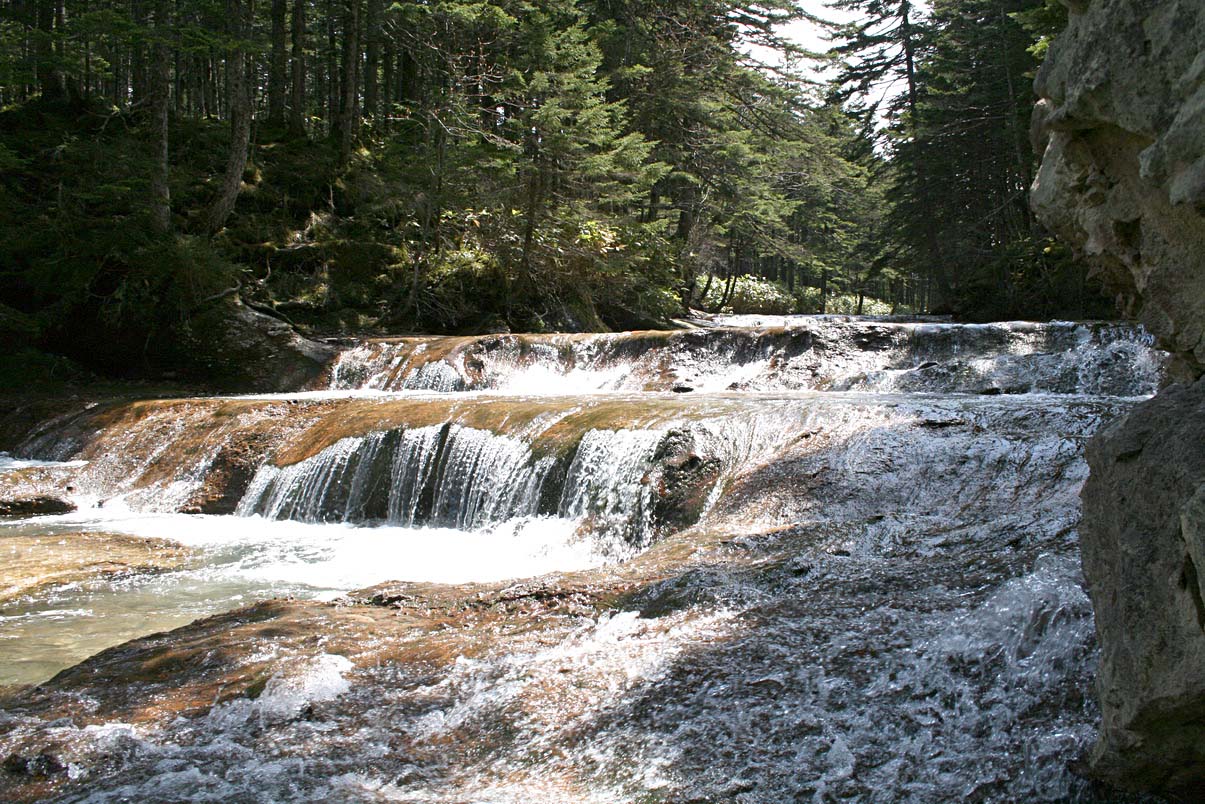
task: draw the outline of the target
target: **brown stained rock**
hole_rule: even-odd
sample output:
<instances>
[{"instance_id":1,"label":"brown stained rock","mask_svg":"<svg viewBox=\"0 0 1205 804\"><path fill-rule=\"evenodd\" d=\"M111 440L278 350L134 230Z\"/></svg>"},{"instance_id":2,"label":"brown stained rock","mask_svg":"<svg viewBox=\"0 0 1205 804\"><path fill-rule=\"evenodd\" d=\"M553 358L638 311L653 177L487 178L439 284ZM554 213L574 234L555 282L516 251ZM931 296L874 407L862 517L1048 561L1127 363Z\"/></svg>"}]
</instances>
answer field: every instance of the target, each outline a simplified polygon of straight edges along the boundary
<instances>
[{"instance_id":1,"label":"brown stained rock","mask_svg":"<svg viewBox=\"0 0 1205 804\"><path fill-rule=\"evenodd\" d=\"M679 398L653 397L642 399L597 397L577 404L564 416L565 401L558 399L485 399L448 396L434 399L191 399L144 401L100 407L40 436L30 445L37 454L65 454L88 462L86 466L42 471L34 482L33 470L0 478L0 496L53 495L68 487L100 496L154 490L181 480L198 486L177 509L188 513L228 513L234 510L259 466L266 462L285 467L309 458L345 438L398 429L410 429L450 423L505 435L524 431L544 417L550 421L531 442L535 457L569 458L585 433L591 430L644 426L653 428L686 418L704 418L733 411L723 399L709 409ZM704 455L700 465L690 461L687 449L681 462L665 468L663 530L672 525L689 524L691 511L697 513L719 466Z\"/></svg>"},{"instance_id":2,"label":"brown stained rock","mask_svg":"<svg viewBox=\"0 0 1205 804\"><path fill-rule=\"evenodd\" d=\"M19 533L0 536L0 605L54 586L87 581L107 577L168 571L182 566L190 555L188 550L173 542L116 534L89 532L76 532L26 535Z\"/></svg>"}]
</instances>

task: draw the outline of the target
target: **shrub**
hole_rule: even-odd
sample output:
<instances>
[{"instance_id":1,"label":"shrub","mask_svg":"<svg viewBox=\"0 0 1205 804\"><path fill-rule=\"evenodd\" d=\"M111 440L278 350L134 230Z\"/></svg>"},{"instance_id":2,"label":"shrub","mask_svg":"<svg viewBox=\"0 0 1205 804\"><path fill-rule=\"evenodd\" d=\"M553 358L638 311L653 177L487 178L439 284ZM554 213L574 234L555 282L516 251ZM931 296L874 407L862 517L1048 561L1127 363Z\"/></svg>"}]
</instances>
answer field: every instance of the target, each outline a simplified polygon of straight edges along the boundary
<instances>
[{"instance_id":1,"label":"shrub","mask_svg":"<svg viewBox=\"0 0 1205 804\"><path fill-rule=\"evenodd\" d=\"M737 314L790 314L796 311L796 301L786 289L778 283L773 281L751 276L739 276L735 281L732 295L722 312ZM708 309L716 309L722 300L726 285L725 281L717 279L713 282L702 304Z\"/></svg>"}]
</instances>

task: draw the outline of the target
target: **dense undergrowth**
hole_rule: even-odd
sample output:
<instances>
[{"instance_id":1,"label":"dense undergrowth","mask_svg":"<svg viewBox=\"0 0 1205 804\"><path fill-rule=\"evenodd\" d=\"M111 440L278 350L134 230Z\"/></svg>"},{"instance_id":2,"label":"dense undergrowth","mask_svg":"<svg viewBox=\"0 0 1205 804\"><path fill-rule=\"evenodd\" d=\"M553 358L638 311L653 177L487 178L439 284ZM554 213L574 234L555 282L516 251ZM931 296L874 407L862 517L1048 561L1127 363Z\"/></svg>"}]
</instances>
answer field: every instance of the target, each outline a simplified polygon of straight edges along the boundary
<instances>
[{"instance_id":1,"label":"dense undergrowth","mask_svg":"<svg viewBox=\"0 0 1205 804\"><path fill-rule=\"evenodd\" d=\"M623 231L570 218L577 231L548 238L556 257L536 263L525 276L513 270L504 250L518 236L496 210L452 208L441 211L442 248L416 253L426 200L402 139L359 150L343 168L332 142L257 129L235 213L217 236L204 235L201 220L223 168L230 127L202 121L172 127L172 235L156 234L147 198L152 169L140 118L101 107L36 102L0 113L0 339L6 347L2 372L9 387L86 378L89 370L110 376L188 376L191 365L178 344L206 334L193 331L204 309L233 295L315 337L405 332L466 333L493 331L599 330L662 327L687 311L667 241L636 226ZM818 289L800 287L794 294L769 279L738 277L730 289L719 279L693 301L712 310L745 313L819 312ZM827 299L830 311L856 312L851 299ZM891 311L871 299L865 312Z\"/></svg>"}]
</instances>

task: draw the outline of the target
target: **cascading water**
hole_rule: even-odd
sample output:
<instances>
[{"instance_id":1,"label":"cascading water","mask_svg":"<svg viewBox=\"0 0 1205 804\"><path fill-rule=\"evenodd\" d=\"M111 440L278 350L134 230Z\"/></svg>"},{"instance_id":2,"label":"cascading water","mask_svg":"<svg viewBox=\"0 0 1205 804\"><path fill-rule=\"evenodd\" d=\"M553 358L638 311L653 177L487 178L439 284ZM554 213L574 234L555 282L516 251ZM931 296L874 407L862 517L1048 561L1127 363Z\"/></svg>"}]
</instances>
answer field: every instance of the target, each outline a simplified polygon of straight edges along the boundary
<instances>
[{"instance_id":1,"label":"cascading water","mask_svg":"<svg viewBox=\"0 0 1205 804\"><path fill-rule=\"evenodd\" d=\"M283 468L267 464L260 468L236 511L241 515L315 522L389 523L404 526L430 524L463 529L472 529L514 517L537 515L542 484L552 461L534 459L529 448L519 440L472 428L435 426L343 439L311 458Z\"/></svg>"},{"instance_id":2,"label":"cascading water","mask_svg":"<svg viewBox=\"0 0 1205 804\"><path fill-rule=\"evenodd\" d=\"M1138 396L1154 393L1163 368L1146 332L1113 324L1021 323L961 325L781 317L749 329L719 328L669 333L627 333L597 336L548 335L494 335L432 342L429 338L369 342L343 353L331 369L327 385L333 389L429 390L442 393L482 390L541 394L625 390L652 391L795 390L960 393L1072 393Z\"/></svg>"},{"instance_id":3,"label":"cascading water","mask_svg":"<svg viewBox=\"0 0 1205 804\"><path fill-rule=\"evenodd\" d=\"M953 324L792 318L716 321L713 329L668 333L430 338L364 342L343 352L320 390L293 395L148 403L90 413L27 444L27 456L73 463L0 461L0 487L74 489L79 513L0 524L0 545L65 545L78 535L169 538L186 551L157 572L39 581L0 601L0 638L27 651L24 662L0 663L6 681L38 681L84 656L64 647L73 640L88 650L270 596L329 599L388 581L412 582L327 609L297 609L285 625L243 635L261 613L191 628L218 628L222 672L197 715L116 706L96 685L82 688L96 703L82 720L29 707L0 716L0 754L36 758L48 739L64 771L50 782L66 802L170 799L549 802L867 800L1093 800L1070 766L1092 739L1091 666L1095 656L1090 607L1081 586L1075 535L1086 438L1158 385L1163 360L1142 331L1112 324ZM82 678L105 678L106 668L193 637L167 635L85 664ZM187 686L210 671L202 660L162 683ZM130 680L133 699L166 700L166 688ZM422 587L516 579L565 572L508 586ZM254 680L247 695L228 693L242 672ZM375 620L379 605L397 599L400 612ZM74 701L73 677L55 683ZM366 630L340 643L341 628Z\"/></svg>"},{"instance_id":4,"label":"cascading water","mask_svg":"<svg viewBox=\"0 0 1205 804\"><path fill-rule=\"evenodd\" d=\"M433 526L475 531L512 520L542 516L563 518L594 535L596 546L609 552L630 554L632 549L647 545L652 533L648 486L641 482L653 467L653 454L664 435L662 431L594 430L584 433L566 469L556 472L557 462L549 457L537 458L521 439L453 424L345 438L312 457L284 468L266 464L258 470L238 508L238 515L313 522L382 523L406 527Z\"/></svg>"}]
</instances>

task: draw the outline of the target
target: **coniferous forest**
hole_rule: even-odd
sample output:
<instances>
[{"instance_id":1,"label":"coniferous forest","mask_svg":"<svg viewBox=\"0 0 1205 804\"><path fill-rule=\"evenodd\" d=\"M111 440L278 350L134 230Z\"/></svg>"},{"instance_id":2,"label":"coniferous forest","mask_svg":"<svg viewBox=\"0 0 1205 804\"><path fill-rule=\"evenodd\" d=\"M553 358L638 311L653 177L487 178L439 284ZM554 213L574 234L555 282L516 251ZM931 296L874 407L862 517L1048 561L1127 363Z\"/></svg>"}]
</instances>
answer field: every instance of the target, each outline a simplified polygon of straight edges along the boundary
<instances>
[{"instance_id":1,"label":"coniferous forest","mask_svg":"<svg viewBox=\"0 0 1205 804\"><path fill-rule=\"evenodd\" d=\"M971 801L984 803L1200 800L1205 767L1205 0L0 0L0 800L612 804Z\"/></svg>"},{"instance_id":2,"label":"coniferous forest","mask_svg":"<svg viewBox=\"0 0 1205 804\"><path fill-rule=\"evenodd\" d=\"M1055 0L834 0L833 5L715 0L426 0L2 0L0 11L0 335L25 370L64 358L105 373L182 368L178 334L197 328L206 308L234 296L311 334L649 329L693 309L744 312L937 313L968 320L1099 316L1112 307L1029 211L1027 193L1037 161L1028 139L1033 74L1064 13ZM828 52L806 52L782 33L801 18L827 30Z\"/></svg>"}]
</instances>

